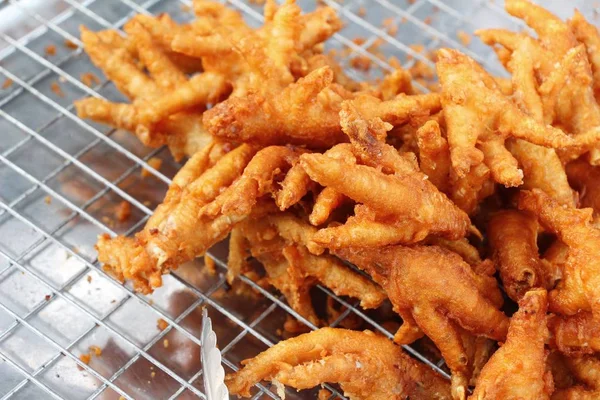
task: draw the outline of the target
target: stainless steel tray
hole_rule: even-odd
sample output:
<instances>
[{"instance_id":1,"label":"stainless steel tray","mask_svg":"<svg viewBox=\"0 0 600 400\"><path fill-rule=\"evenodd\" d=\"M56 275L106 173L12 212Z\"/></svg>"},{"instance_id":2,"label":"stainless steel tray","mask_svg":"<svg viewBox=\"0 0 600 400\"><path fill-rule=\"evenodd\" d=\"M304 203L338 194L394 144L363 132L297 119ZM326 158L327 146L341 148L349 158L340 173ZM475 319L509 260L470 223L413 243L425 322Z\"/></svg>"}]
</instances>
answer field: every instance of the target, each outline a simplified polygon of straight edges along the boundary
<instances>
[{"instance_id":1,"label":"stainless steel tray","mask_svg":"<svg viewBox=\"0 0 600 400\"><path fill-rule=\"evenodd\" d=\"M82 73L91 72L103 77L81 50L65 47L65 39L79 45L78 26L83 23L92 29L119 28L133 13L169 13L178 20L191 19L187 0L0 0L0 86L8 79L13 84L0 90L0 398L31 399L59 398L70 399L171 399L204 398L199 351L202 306L208 307L219 342L226 372L237 368L240 360L253 356L282 339L277 333L288 314L300 317L287 306L279 294L265 291L246 279L259 293L253 301L227 290L223 275L226 250L223 245L212 251L219 267L217 276L211 275L200 260L186 265L164 279L164 287L149 296L139 295L106 275L98 265L93 247L98 234L105 232L131 234L141 227L163 196L178 166L164 149L146 149L132 135L78 119L73 111L72 100L96 93L111 99L122 98L112 84L104 81L90 89L79 80ZM484 0L322 0L338 10L347 25L327 46L351 51L349 58L360 54L373 60L373 68L367 73L347 69L355 79L375 78L391 67L365 50L378 38L384 39L380 50L408 65L418 60L431 64L428 59L410 49L409 44L421 44L429 50L446 46L463 49L496 74L504 74L493 53L475 38L465 47L459 36L483 27L523 27L504 13L502 1ZM361 318L370 329L393 336L352 301L337 297L322 287L320 295L331 296L344 311L332 326L343 324L346 319ZM544 1L544 5L563 16L570 16L574 5L596 22L595 1ZM261 7L239 0L229 0L231 6L242 11L251 24L261 24ZM114 223L114 208L124 199L132 205L132 216L124 223ZM277 398L274 389L259 385L254 398ZM88 366L78 356L90 352L89 345L102 348L102 356L93 355ZM381 23L388 18L399 24L397 34L388 36ZM318 389L297 393L288 389L288 398L315 398ZM152 156L164 160L159 172L149 167L146 162ZM443 366L411 349L406 349L434 367ZM297 0L307 11L316 7L316 0ZM165 320L169 327L161 331L157 326L157 319ZM56 45L56 55L47 55L47 45ZM64 96L59 96L50 87L58 83ZM357 36L367 40L360 46L351 41ZM141 177L142 168L150 171L150 177Z\"/></svg>"}]
</instances>

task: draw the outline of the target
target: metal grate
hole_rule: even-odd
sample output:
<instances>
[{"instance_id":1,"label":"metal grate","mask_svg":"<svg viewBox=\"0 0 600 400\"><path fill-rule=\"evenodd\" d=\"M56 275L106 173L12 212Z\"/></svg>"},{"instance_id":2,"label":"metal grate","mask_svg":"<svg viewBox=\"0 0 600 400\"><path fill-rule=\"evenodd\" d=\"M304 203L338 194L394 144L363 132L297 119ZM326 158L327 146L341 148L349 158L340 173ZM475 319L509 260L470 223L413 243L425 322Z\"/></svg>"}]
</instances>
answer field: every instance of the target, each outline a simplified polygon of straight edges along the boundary
<instances>
[{"instance_id":1,"label":"metal grate","mask_svg":"<svg viewBox=\"0 0 600 400\"><path fill-rule=\"evenodd\" d=\"M164 279L164 287L147 297L112 279L98 265L93 247L98 233L130 234L141 228L164 194L177 167L165 149L146 149L132 135L79 119L73 112L72 101L83 96L99 96L117 100L122 98L111 83L104 81L90 89L80 81L80 73L91 72L102 76L80 49L64 47L65 39L79 45L77 26L84 24L92 29L119 28L134 14L169 12L174 18L183 21L191 18L186 0L6 0L0 3L0 86L0 130L0 366L0 399L14 398L61 399L204 398L199 353L200 306L209 307L227 371L236 370L240 360L251 357L281 339L275 333L289 313L313 330L317 328L288 307L282 296L266 291L247 278L241 279L261 295L253 304L227 290L223 275L211 276L200 260L190 263ZM460 40L462 31L471 34L475 29L490 26L517 29L524 27L504 13L501 2L490 0L348 0L344 1L322 0L337 10L347 25L327 46L352 51L346 60L358 55L370 58L374 67L367 73L347 69L355 79L373 78L392 67L369 52L369 48L378 37L384 40L379 49L387 56L395 55L406 67L418 60L432 66L427 58L408 46L419 43L429 50L448 46L462 49L497 74L504 74L493 53L475 38L467 45ZM322 293L333 298L344 311L330 326L338 326L347 318L361 318L370 328L392 338L392 333L359 308L356 302L337 297L326 288L318 287ZM261 7L238 0L229 0L230 5L242 11L251 25L261 24ZM124 199L132 205L132 214L127 222L113 223L114 207ZM558 0L543 2L559 15L570 16L573 4ZM103 354L85 365L79 358L92 344L103 348ZM222 245L212 251L221 273L225 269L226 250ZM254 398L278 398L268 386L257 385ZM440 371L442 361L436 364L409 347L405 350ZM393 35L386 33L381 21L391 18L399 30ZM582 12L594 19L593 2L579 1ZM288 398L315 398L316 390L299 393L288 391ZM160 173L145 162L152 156L164 160ZM297 0L306 11L315 8L315 0ZM169 325L162 331L155 327L160 317ZM45 47L56 45L56 55L49 55ZM358 36L367 39L359 45L351 40ZM332 387L332 398L343 396ZM150 177L142 178L141 169L148 170ZM58 83L60 94L50 88Z\"/></svg>"}]
</instances>

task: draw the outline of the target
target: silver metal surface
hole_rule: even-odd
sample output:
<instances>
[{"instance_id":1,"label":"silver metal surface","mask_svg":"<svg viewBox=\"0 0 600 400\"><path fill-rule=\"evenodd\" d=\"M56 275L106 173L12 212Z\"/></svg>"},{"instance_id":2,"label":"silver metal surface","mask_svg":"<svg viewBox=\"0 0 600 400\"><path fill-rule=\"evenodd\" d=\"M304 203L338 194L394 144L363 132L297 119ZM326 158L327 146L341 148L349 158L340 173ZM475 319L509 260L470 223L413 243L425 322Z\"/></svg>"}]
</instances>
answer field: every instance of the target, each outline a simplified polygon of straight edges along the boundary
<instances>
[{"instance_id":1,"label":"silver metal surface","mask_svg":"<svg viewBox=\"0 0 600 400\"><path fill-rule=\"evenodd\" d=\"M73 50L64 45L66 39L78 45L78 25L83 24L94 30L121 27L134 13L168 13L181 22L192 18L187 0L5 0L0 2L0 86L9 78L13 85L0 89L0 399L175 399L205 398L200 359L201 307L208 308L220 346L226 372L237 370L240 360L253 356L282 339L277 332L288 315L293 315L310 329L317 328L288 307L282 297L242 278L257 294L253 300L227 288L224 277L226 249L222 244L211 252L217 262L219 274L212 276L200 260L185 265L164 279L164 286L149 296L141 295L107 275L98 264L93 246L99 233L130 234L141 228L163 196L172 177L179 167L165 149L147 149L132 135L79 119L73 111L72 100L91 95L117 100L122 98L112 84L104 80L92 89L81 83L81 73L92 72L103 78L80 48ZM372 79L392 67L367 50L378 37L384 40L379 49L387 56L396 56L406 67L419 60L431 66L431 61L408 45L419 44L430 50L440 47L459 47L499 76L504 73L492 52L474 37L466 47L460 39L462 31L468 34L482 27L524 28L522 24L506 15L501 1L483 0L323 0L338 10L346 25L326 47L351 50L348 59L361 54L374 62L369 73L347 69L354 79ZM322 286L319 294L329 296L344 310L330 326L340 326L350 319L362 319L366 327L390 337L394 334L357 306L357 302L338 297ZM576 6L595 22L595 1L568 2L555 0L543 4L566 18ZM228 0L229 5L242 11L250 24L261 24L261 7L241 0ZM132 205L132 215L126 222L115 222L115 208L123 199ZM254 398L277 398L274 388L257 384ZM317 389L298 393L288 389L287 398L315 398ZM442 364L406 347L410 353L438 370ZM398 32L390 36L381 23L391 17L398 26ZM150 167L146 161L153 156L164 160L160 172ZM305 10L315 9L316 0L297 0ZM90 364L82 362L79 355L92 353ZM56 45L56 55L49 55L45 50L48 45ZM51 90L51 84L59 84L63 97ZM103 353L97 357L88 347L100 347ZM360 45L351 40L357 37L367 39ZM158 319L168 327L162 331L158 327ZM332 398L343 397L333 387ZM141 169L147 170L151 176L142 178Z\"/></svg>"}]
</instances>

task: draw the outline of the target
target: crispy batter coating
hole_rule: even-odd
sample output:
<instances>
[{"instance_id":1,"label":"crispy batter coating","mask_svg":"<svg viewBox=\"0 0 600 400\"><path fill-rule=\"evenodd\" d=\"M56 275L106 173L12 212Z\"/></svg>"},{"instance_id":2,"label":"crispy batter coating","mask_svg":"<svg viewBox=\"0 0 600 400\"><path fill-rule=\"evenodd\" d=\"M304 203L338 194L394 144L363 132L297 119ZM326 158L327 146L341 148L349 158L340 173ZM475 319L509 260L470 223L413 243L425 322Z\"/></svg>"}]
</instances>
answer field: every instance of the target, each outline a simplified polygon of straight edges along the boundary
<instances>
[{"instance_id":1,"label":"crispy batter coating","mask_svg":"<svg viewBox=\"0 0 600 400\"><path fill-rule=\"evenodd\" d=\"M315 241L337 248L349 245L359 246L366 245L380 246L395 243L412 243L422 240L430 233L436 233L454 240L464 236L470 224L467 215L451 203L446 196L439 192L424 174L420 173L413 158L408 158L400 154L392 147L380 141L385 135L388 126L378 118L366 121L352 103L345 102L340 116L344 131L350 138L355 155L368 165L356 164L356 160L349 158L344 159L331 157L327 154L305 154L300 159L300 163L311 178L326 187L330 187L361 204L355 207L355 214L344 225L321 230L315 237ZM378 193L386 193L398 201L390 202ZM369 166L382 166L381 170Z\"/></svg>"},{"instance_id":2,"label":"crispy batter coating","mask_svg":"<svg viewBox=\"0 0 600 400\"><path fill-rule=\"evenodd\" d=\"M473 393L469 398L473 400L480 399L492 400L527 399L535 400L549 399L553 390L552 375L546 371L546 361L547 353L544 348L545 342L549 335L545 320L547 307L547 293L543 288L526 292L519 302L519 310L511 319L506 341L498 351L496 351L482 370Z\"/></svg>"},{"instance_id":3,"label":"crispy batter coating","mask_svg":"<svg viewBox=\"0 0 600 400\"><path fill-rule=\"evenodd\" d=\"M220 158L215 165L205 170L210 154L209 150L197 153L182 169L175 178L163 202L157 209L142 231L136 234L134 238L101 236L96 245L99 261L118 277L132 280L136 289L146 294L162 284L161 276L183 263L203 254L209 247L226 237L235 224L249 215L250 209L245 213L216 214L212 217L199 216L199 211L202 206L216 198L220 191L229 185L242 174L243 169L257 151L249 145L243 145Z\"/></svg>"},{"instance_id":4,"label":"crispy batter coating","mask_svg":"<svg viewBox=\"0 0 600 400\"><path fill-rule=\"evenodd\" d=\"M495 181L506 186L517 186L522 184L522 171L518 169L517 162L504 146L505 139L512 137L525 140L540 145L550 147L562 147L572 145L574 140L558 129L541 124L531 117L524 113L505 96L501 93L492 77L473 60L456 50L442 49L438 51L438 61L436 65L442 88L442 102L447 128L447 134L453 168L459 177L464 177L475 166L484 163L490 170Z\"/></svg>"},{"instance_id":5,"label":"crispy batter coating","mask_svg":"<svg viewBox=\"0 0 600 400\"><path fill-rule=\"evenodd\" d=\"M440 191L444 193L461 209L471 216L477 209L479 202L494 193L494 183L491 179L489 170L484 164L480 164L471 169L464 177L459 177L452 168L448 143L441 130L438 122L434 120L429 120L416 131L416 136L419 153L420 169L426 174L428 178Z\"/></svg>"},{"instance_id":6,"label":"crispy batter coating","mask_svg":"<svg viewBox=\"0 0 600 400\"><path fill-rule=\"evenodd\" d=\"M312 225L318 226L326 222L329 218L334 210L348 201L347 197L341 193L338 192L331 187L326 187L318 194L314 202L312 211L309 216L309 220Z\"/></svg>"},{"instance_id":7,"label":"crispy batter coating","mask_svg":"<svg viewBox=\"0 0 600 400\"><path fill-rule=\"evenodd\" d=\"M549 318L548 323L549 328L552 333L554 345L562 352L566 354L589 354L600 351L600 325L589 312L581 312L573 316L565 316L553 315Z\"/></svg>"},{"instance_id":8,"label":"crispy batter coating","mask_svg":"<svg viewBox=\"0 0 600 400\"><path fill-rule=\"evenodd\" d=\"M568 22L568 24L577 40L585 45L590 63L593 71L593 83L595 95L597 100L600 98L600 33L596 27L585 19L583 15L576 9L573 16Z\"/></svg>"},{"instance_id":9,"label":"crispy batter coating","mask_svg":"<svg viewBox=\"0 0 600 400\"><path fill-rule=\"evenodd\" d=\"M600 394L600 361L597 357L591 356L577 356L573 357L567 357L563 360L567 367L578 382L579 383L566 389L556 391L552 397L553 400L591 400L599 398Z\"/></svg>"},{"instance_id":10,"label":"crispy batter coating","mask_svg":"<svg viewBox=\"0 0 600 400\"><path fill-rule=\"evenodd\" d=\"M531 212L537 216L541 224L551 232L557 235L560 240L569 247L568 256L562 271L562 279L550 293L550 311L567 315L574 315L581 311L591 311L596 319L600 319L600 262L597 256L600 243L600 231L589 224L592 214L592 209L577 209L564 207L540 190L535 189L531 191L522 191L519 200L519 208Z\"/></svg>"},{"instance_id":11,"label":"crispy batter coating","mask_svg":"<svg viewBox=\"0 0 600 400\"><path fill-rule=\"evenodd\" d=\"M282 292L293 309L316 325L321 325L313 307L309 292L319 282L333 291L337 295L351 296L360 299L362 308L376 308L387 298L382 289L365 277L352 270L338 259L330 255L321 254L323 250L316 247L320 255L311 254L310 249L315 253L315 245L310 243L310 237L317 229L288 213L278 213L259 218L260 220L250 219L240 224L241 232L248 244L252 256L262 263L267 273L268 282Z\"/></svg>"},{"instance_id":12,"label":"crispy batter coating","mask_svg":"<svg viewBox=\"0 0 600 400\"><path fill-rule=\"evenodd\" d=\"M395 345L390 341L369 331L360 332L333 328L323 328L279 343L252 359L242 361L244 367L239 372L226 376L226 382L231 393L247 397L251 396L249 390L252 385L263 380L277 382L299 389L311 388L323 383L339 383L347 396L352 399L423 399L432 400L451 399L449 386L443 378L429 368L404 354L400 347Z\"/></svg>"},{"instance_id":13,"label":"crispy batter coating","mask_svg":"<svg viewBox=\"0 0 600 400\"><path fill-rule=\"evenodd\" d=\"M551 288L554 282L549 282L546 262L540 258L538 251L537 236L539 228L536 217L528 213L515 210L503 210L493 215L489 222L487 232L495 263L508 296L515 301L519 301L525 293L534 288Z\"/></svg>"},{"instance_id":14,"label":"crispy batter coating","mask_svg":"<svg viewBox=\"0 0 600 400\"><path fill-rule=\"evenodd\" d=\"M495 306L503 300L493 277L478 275L456 254L436 246L417 246L413 247L391 246L377 249L359 248L344 248L335 250L335 254L353 263L370 274L385 290L396 311L410 327L403 326L394 339L403 345L415 339L414 331L417 327L431 339L440 350L453 375L453 393L456 398L465 398L469 374L468 367L469 360L462 340L460 327L473 334L499 340L504 340L508 326L508 318ZM490 290L492 280L495 290ZM426 280L427 286L421 285Z\"/></svg>"},{"instance_id":15,"label":"crispy batter coating","mask_svg":"<svg viewBox=\"0 0 600 400\"><path fill-rule=\"evenodd\" d=\"M246 167L241 177L225 190L212 202L204 206L200 211L200 216L214 217L221 214L235 213L240 214L248 214L259 198L267 194L273 194L277 185L277 177L286 171L297 162L299 156L305 151L299 148L279 146L270 146L258 151Z\"/></svg>"},{"instance_id":16,"label":"crispy batter coating","mask_svg":"<svg viewBox=\"0 0 600 400\"><path fill-rule=\"evenodd\" d=\"M579 192L579 203L580 207L588 207L593 209L595 218L599 215L600 211L600 168L591 165L587 162L581 159L569 163L566 167L566 170L569 182L573 188Z\"/></svg>"}]
</instances>

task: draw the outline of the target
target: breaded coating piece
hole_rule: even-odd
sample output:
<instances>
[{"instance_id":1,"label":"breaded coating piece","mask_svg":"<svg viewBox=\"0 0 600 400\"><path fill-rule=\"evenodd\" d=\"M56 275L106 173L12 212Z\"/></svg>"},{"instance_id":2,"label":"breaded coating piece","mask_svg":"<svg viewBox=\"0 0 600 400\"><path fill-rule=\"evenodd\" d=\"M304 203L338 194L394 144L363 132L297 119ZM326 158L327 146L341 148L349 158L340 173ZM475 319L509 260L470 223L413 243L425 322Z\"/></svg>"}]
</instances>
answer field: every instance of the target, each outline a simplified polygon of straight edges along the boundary
<instances>
[{"instance_id":1,"label":"breaded coating piece","mask_svg":"<svg viewBox=\"0 0 600 400\"><path fill-rule=\"evenodd\" d=\"M600 352L600 325L589 312L581 312L573 316L566 316L552 315L547 322L553 338L553 344L562 352L566 354L590 354L596 352Z\"/></svg>"},{"instance_id":2,"label":"breaded coating piece","mask_svg":"<svg viewBox=\"0 0 600 400\"><path fill-rule=\"evenodd\" d=\"M263 380L280 383L300 390L314 387L324 383L339 383L345 395L352 399L376 400L387 399L441 400L451 398L449 385L441 376L426 366L404 354L401 348L385 338L368 331L361 332L332 328L321 329L280 342L252 359L241 361L244 366L241 370L226 377L226 383L231 393L246 397L250 396L250 387Z\"/></svg>"},{"instance_id":3,"label":"breaded coating piece","mask_svg":"<svg viewBox=\"0 0 600 400\"><path fill-rule=\"evenodd\" d=\"M412 247L391 246L382 248L345 248L334 250L335 254L351 262L371 275L385 290L396 312L403 318L403 325L396 335L395 341L400 344L407 344L415 339L415 330L419 329L429 337L439 349L452 373L453 398L465 398L469 376L469 359L462 340L462 330L478 336L482 336L501 341L505 338L509 322L507 317L498 309L502 302L502 296L493 277L476 274L468 264L464 262L460 256L437 246L416 246Z\"/></svg>"},{"instance_id":4,"label":"breaded coating piece","mask_svg":"<svg viewBox=\"0 0 600 400\"><path fill-rule=\"evenodd\" d=\"M358 246L380 246L396 243L412 243L422 240L431 232L453 239L459 239L465 235L470 225L469 217L456 207L419 171L413 156L407 157L382 141L390 126L377 118L366 121L352 103L345 102L340 113L343 129L350 139L355 156L367 165L356 164L356 159L348 158L334 158L327 154L305 154L300 159L301 164L311 178L318 183L350 198L360 204L355 207L355 214L344 225L322 229L313 240L329 247L337 248L349 245ZM384 192L387 196L379 196ZM391 203L390 198L396 199Z\"/></svg>"},{"instance_id":5,"label":"breaded coating piece","mask_svg":"<svg viewBox=\"0 0 600 400\"><path fill-rule=\"evenodd\" d=\"M537 289L525 293L519 303L519 309L511 319L506 341L499 350L494 353L481 372L474 391L469 400L536 400L549 399L553 389L552 375L546 371L546 362L547 352L544 347L545 342L549 336L548 329L546 325L547 293L544 289Z\"/></svg>"},{"instance_id":6,"label":"breaded coating piece","mask_svg":"<svg viewBox=\"0 0 600 400\"><path fill-rule=\"evenodd\" d=\"M530 191L521 191L519 201L519 208L530 212L537 216L542 226L558 236L561 241L569 247L568 256L562 271L562 278L554 290L550 291L550 311L566 315L574 315L581 311L590 311L596 320L600 320L600 260L597 256L600 248L600 231L590 225L592 214L592 209L577 209L564 207L540 190L536 189Z\"/></svg>"},{"instance_id":7,"label":"breaded coating piece","mask_svg":"<svg viewBox=\"0 0 600 400\"><path fill-rule=\"evenodd\" d=\"M508 187L521 185L523 174L517 162L504 145L504 141L510 137L526 140L532 143L548 147L565 147L573 144L573 139L558 129L540 123L520 110L510 99L501 93L492 77L472 59L456 50L442 49L437 52L438 58L436 65L442 88L442 101L452 164L457 175L462 178L474 167L482 163L488 167L494 180Z\"/></svg>"},{"instance_id":8,"label":"breaded coating piece","mask_svg":"<svg viewBox=\"0 0 600 400\"><path fill-rule=\"evenodd\" d=\"M251 210L241 214L218 214L213 217L203 217L199 215L200 208L217 197L220 192L238 178L257 150L248 145L243 145L225 155L209 168L210 148L195 154L175 177L163 202L148 221L144 229L132 238L119 236L111 239L107 234L100 237L96 245L99 261L118 278L132 280L136 290L149 294L153 289L162 285L161 276L183 263L203 254L211 246L226 237L235 224L248 216Z\"/></svg>"},{"instance_id":9,"label":"breaded coating piece","mask_svg":"<svg viewBox=\"0 0 600 400\"><path fill-rule=\"evenodd\" d=\"M495 185L490 176L490 171L483 163L474 167L462 178L457 175L452 168L448 143L441 130L439 123L434 120L429 120L416 131L416 136L419 153L419 161L421 170L436 187L445 194L462 210L471 216L477 209L479 202L494 193Z\"/></svg>"},{"instance_id":10,"label":"breaded coating piece","mask_svg":"<svg viewBox=\"0 0 600 400\"><path fill-rule=\"evenodd\" d=\"M569 182L573 188L579 192L579 203L580 207L588 207L594 209L594 216L595 220L600 214L600 167L590 165L589 163L584 160L580 159L566 165L566 170Z\"/></svg>"},{"instance_id":11,"label":"breaded coating piece","mask_svg":"<svg viewBox=\"0 0 600 400\"><path fill-rule=\"evenodd\" d=\"M510 298L518 302L525 293L534 288L542 288L551 289L554 282L549 281L547 261L540 259L537 243L537 236L539 228L537 218L529 213L515 210L502 210L492 216L489 222L487 232L489 241L496 267L499 272L505 290Z\"/></svg>"}]
</instances>

